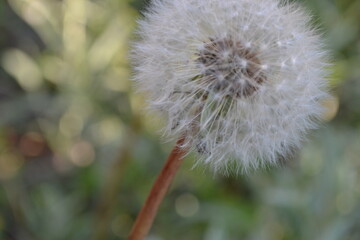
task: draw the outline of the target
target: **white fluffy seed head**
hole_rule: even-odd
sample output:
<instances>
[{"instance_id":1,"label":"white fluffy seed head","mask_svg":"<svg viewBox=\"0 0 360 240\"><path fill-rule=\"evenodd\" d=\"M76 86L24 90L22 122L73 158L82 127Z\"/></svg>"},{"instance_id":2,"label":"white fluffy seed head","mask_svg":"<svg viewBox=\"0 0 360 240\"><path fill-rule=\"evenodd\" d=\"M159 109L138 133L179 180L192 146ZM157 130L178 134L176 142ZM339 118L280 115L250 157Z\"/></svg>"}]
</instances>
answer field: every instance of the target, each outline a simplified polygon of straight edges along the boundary
<instances>
[{"instance_id":1,"label":"white fluffy seed head","mask_svg":"<svg viewBox=\"0 0 360 240\"><path fill-rule=\"evenodd\" d=\"M139 34L141 39L135 44L132 55L135 67L135 79L140 89L146 91L149 95L151 107L161 111L169 121L164 132L171 137L186 135L186 146L199 154L199 161L207 164L215 170L246 170L278 163L280 159L286 159L300 146L307 131L314 128L322 112L321 101L326 98L327 68L326 52L322 48L319 36L310 25L310 17L299 5L277 0L153 0L143 20L139 22Z\"/></svg>"}]
</instances>

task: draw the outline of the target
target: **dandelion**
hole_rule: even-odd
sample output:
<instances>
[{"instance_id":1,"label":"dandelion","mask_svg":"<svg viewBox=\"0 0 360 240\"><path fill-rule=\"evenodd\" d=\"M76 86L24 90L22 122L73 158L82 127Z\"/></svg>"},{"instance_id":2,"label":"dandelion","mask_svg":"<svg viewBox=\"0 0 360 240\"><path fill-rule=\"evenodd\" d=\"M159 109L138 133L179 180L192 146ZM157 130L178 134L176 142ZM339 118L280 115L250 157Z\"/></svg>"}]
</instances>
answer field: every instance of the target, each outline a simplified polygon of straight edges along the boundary
<instances>
[{"instance_id":1,"label":"dandelion","mask_svg":"<svg viewBox=\"0 0 360 240\"><path fill-rule=\"evenodd\" d=\"M140 22L140 32L141 40L135 45L134 58L136 65L136 80L140 88L146 91L149 95L151 107L161 111L169 121L164 131L171 137L187 136L184 144L199 154L199 160L218 170L224 170L233 162L241 171L266 165L276 164L278 159L290 155L293 149L299 148L306 132L316 126L316 121L322 113L321 100L325 97L324 86L327 81L325 77L326 56L315 30L309 26L310 17L297 5L274 0L205 0L154 1L146 15L146 19Z\"/></svg>"},{"instance_id":2,"label":"dandelion","mask_svg":"<svg viewBox=\"0 0 360 240\"><path fill-rule=\"evenodd\" d=\"M154 0L145 14L145 19L140 22L139 34L141 38L134 47L135 79L139 88L148 94L151 108L158 110L168 119L164 132L171 138L182 138L180 149L198 153L199 162L209 166L216 171L228 172L229 168L244 172L264 166L275 165L282 159L286 159L301 146L307 132L315 127L323 111L321 101L328 96L326 91L327 77L327 58L319 36L316 30L310 26L311 17L297 4L278 0Z\"/></svg>"}]
</instances>

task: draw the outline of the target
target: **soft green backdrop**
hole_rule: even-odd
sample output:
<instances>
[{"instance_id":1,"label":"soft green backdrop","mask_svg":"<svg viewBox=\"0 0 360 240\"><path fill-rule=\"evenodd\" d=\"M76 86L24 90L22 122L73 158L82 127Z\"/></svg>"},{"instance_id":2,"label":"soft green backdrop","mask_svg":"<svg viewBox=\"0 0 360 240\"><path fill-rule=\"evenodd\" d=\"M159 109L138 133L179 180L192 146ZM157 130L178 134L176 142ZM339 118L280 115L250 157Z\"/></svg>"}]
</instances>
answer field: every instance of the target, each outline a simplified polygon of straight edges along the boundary
<instances>
[{"instance_id":1,"label":"soft green backdrop","mask_svg":"<svg viewBox=\"0 0 360 240\"><path fill-rule=\"evenodd\" d=\"M147 4L142 0L0 0L0 240L86 240L125 239L144 200L172 145L164 142L159 133L161 124L157 116L144 112L145 102L140 94L136 94L129 81L131 70L127 56L139 13ZM246 177L228 177L216 176L200 167L192 170L193 157L187 158L161 208L148 239L205 240L360 240L360 38L360 0L308 0L304 2L314 15L314 22L322 27L327 44L332 53L333 65L332 86L334 98L325 103L328 109L323 126L311 134L309 141L293 162L280 168L259 171Z\"/></svg>"}]
</instances>

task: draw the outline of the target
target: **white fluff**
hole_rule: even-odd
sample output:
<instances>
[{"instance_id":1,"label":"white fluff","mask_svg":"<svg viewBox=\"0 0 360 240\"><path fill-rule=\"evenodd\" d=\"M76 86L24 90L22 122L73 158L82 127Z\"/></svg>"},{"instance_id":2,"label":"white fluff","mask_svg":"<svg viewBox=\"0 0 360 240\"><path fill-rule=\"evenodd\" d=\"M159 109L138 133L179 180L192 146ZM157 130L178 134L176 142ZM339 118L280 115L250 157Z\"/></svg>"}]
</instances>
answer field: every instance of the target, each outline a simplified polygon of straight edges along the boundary
<instances>
[{"instance_id":1,"label":"white fluff","mask_svg":"<svg viewBox=\"0 0 360 240\"><path fill-rule=\"evenodd\" d=\"M307 131L314 128L323 110L320 102L326 97L327 73L327 60L319 36L310 25L310 16L299 6L285 1L271 0L153 0L144 17L139 23L140 40L134 45L132 57L135 65L135 80L140 89L148 93L151 107L164 113L168 121L165 132L169 137L176 138L185 134L187 146L199 154L199 161L209 165L215 170L247 170L275 164L281 159L287 159L301 144Z\"/></svg>"}]
</instances>

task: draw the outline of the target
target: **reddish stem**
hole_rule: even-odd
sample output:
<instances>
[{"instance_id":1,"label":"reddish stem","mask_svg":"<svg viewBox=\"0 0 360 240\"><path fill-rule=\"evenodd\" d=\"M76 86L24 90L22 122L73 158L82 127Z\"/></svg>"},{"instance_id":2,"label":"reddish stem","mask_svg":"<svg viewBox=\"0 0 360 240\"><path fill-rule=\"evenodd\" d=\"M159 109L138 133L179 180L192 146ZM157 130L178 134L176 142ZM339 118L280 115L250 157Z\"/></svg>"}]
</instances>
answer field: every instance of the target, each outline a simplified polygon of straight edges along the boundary
<instances>
[{"instance_id":1,"label":"reddish stem","mask_svg":"<svg viewBox=\"0 0 360 240\"><path fill-rule=\"evenodd\" d=\"M184 156L186 152L183 148L184 138L179 139L171 153L168 158L167 161L160 174L157 178L145 203L134 224L130 234L128 240L143 240L146 236L151 227L159 207L171 184L175 175L181 164Z\"/></svg>"}]
</instances>

